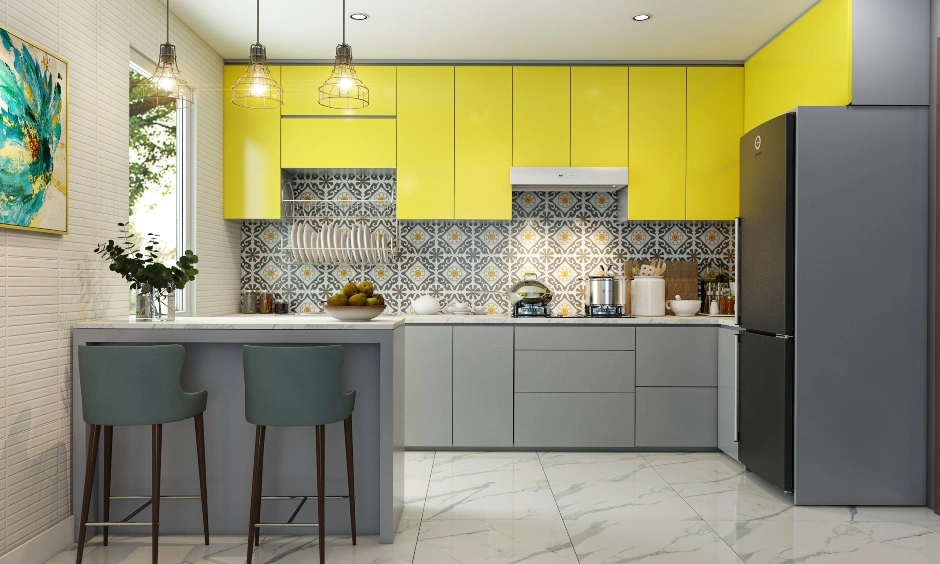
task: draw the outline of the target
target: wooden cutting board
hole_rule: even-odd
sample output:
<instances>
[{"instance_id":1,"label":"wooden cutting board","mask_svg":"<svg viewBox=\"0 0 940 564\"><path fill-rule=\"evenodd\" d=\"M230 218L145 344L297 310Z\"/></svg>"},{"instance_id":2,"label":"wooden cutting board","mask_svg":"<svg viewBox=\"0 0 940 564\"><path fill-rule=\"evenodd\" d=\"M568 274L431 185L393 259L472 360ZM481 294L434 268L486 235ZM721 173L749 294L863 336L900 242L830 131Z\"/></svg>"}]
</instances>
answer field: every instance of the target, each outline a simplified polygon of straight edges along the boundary
<instances>
[{"instance_id":1,"label":"wooden cutting board","mask_svg":"<svg viewBox=\"0 0 940 564\"><path fill-rule=\"evenodd\" d=\"M667 301L675 298L679 294L683 299L697 299L699 290L698 269L698 261L666 261L667 268L664 276L666 288L665 292ZM639 265L650 261L626 261L624 269L624 275L627 279L625 312L629 314L631 310L631 301L630 282L633 276L633 266L639 270ZM674 315L670 310L666 309L667 315Z\"/></svg>"}]
</instances>

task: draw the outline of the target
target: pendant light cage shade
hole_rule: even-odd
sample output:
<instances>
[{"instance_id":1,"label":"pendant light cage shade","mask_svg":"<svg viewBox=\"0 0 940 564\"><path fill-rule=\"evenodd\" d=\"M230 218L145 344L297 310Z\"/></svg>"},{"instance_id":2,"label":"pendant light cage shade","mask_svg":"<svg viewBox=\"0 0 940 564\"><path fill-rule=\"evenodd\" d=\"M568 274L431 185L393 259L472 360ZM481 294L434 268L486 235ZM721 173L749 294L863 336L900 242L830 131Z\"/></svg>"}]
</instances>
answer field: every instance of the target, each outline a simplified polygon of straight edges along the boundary
<instances>
[{"instance_id":1,"label":"pendant light cage shade","mask_svg":"<svg viewBox=\"0 0 940 564\"><path fill-rule=\"evenodd\" d=\"M252 109L273 109L280 108L283 104L283 89L273 77L266 63L266 55L264 46L256 43L251 46L250 62L245 74L232 86L232 102L239 106Z\"/></svg>"},{"instance_id":2,"label":"pendant light cage shade","mask_svg":"<svg viewBox=\"0 0 940 564\"><path fill-rule=\"evenodd\" d=\"M336 50L336 61L332 72L328 79L319 87L319 103L323 106L336 109L361 109L369 106L369 89L359 78L352 64L351 47L347 44L339 44Z\"/></svg>"},{"instance_id":3,"label":"pendant light cage shade","mask_svg":"<svg viewBox=\"0 0 940 564\"><path fill-rule=\"evenodd\" d=\"M134 86L139 92L139 97L154 105L162 105L175 104L178 109L185 109L194 106L194 89L184 80L176 62L176 55L175 46L169 43L161 44L159 61L152 75Z\"/></svg>"}]
</instances>

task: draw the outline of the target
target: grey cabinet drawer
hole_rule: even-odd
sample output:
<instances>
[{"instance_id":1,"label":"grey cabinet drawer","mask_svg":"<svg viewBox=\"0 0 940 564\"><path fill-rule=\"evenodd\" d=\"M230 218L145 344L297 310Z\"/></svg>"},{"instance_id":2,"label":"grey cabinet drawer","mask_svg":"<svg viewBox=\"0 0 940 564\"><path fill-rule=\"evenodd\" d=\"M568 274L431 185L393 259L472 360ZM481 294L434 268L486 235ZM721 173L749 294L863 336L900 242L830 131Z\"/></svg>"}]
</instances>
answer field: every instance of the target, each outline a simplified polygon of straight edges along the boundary
<instances>
[{"instance_id":1,"label":"grey cabinet drawer","mask_svg":"<svg viewBox=\"0 0 940 564\"><path fill-rule=\"evenodd\" d=\"M625 351L515 351L515 392L623 392L632 393L635 388L635 356L633 352Z\"/></svg>"},{"instance_id":2,"label":"grey cabinet drawer","mask_svg":"<svg viewBox=\"0 0 940 564\"><path fill-rule=\"evenodd\" d=\"M515 398L515 447L556 448L597 448L630 447L634 445L634 394L617 393L609 394L580 393L576 394L553 393L516 393Z\"/></svg>"},{"instance_id":3,"label":"grey cabinet drawer","mask_svg":"<svg viewBox=\"0 0 940 564\"><path fill-rule=\"evenodd\" d=\"M637 386L717 386L717 369L718 329L714 327L655 327L637 329L636 342L636 372Z\"/></svg>"},{"instance_id":4,"label":"grey cabinet drawer","mask_svg":"<svg viewBox=\"0 0 940 564\"><path fill-rule=\"evenodd\" d=\"M636 389L636 447L717 447L717 388L650 387Z\"/></svg>"},{"instance_id":5,"label":"grey cabinet drawer","mask_svg":"<svg viewBox=\"0 0 940 564\"><path fill-rule=\"evenodd\" d=\"M431 326L407 326L406 330L405 349L405 447L446 447L452 445L452 374L453 356L451 327Z\"/></svg>"},{"instance_id":6,"label":"grey cabinet drawer","mask_svg":"<svg viewBox=\"0 0 940 564\"><path fill-rule=\"evenodd\" d=\"M635 350L635 329L631 327L607 326L605 327L516 327L515 332L515 350Z\"/></svg>"},{"instance_id":7,"label":"grey cabinet drawer","mask_svg":"<svg viewBox=\"0 0 940 564\"><path fill-rule=\"evenodd\" d=\"M511 447L513 439L513 335L511 327L468 327L454 326L453 331L453 447Z\"/></svg>"}]
</instances>

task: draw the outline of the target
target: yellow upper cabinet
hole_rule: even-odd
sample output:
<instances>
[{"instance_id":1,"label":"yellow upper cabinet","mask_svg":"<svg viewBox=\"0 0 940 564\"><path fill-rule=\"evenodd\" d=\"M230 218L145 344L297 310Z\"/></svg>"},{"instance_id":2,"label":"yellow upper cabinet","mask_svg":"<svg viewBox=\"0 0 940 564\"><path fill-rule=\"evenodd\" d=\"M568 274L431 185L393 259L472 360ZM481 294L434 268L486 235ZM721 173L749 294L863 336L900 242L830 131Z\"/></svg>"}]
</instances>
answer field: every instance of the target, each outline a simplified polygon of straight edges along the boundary
<instances>
[{"instance_id":1,"label":"yellow upper cabinet","mask_svg":"<svg viewBox=\"0 0 940 564\"><path fill-rule=\"evenodd\" d=\"M281 84L284 90L284 104L281 109L281 115L350 116L394 116L396 112L396 66L356 66L357 75L369 89L370 104L366 108L351 110L340 110L325 107L319 104L319 87L330 75L333 66L285 65L281 71Z\"/></svg>"},{"instance_id":2,"label":"yellow upper cabinet","mask_svg":"<svg viewBox=\"0 0 940 564\"><path fill-rule=\"evenodd\" d=\"M686 214L686 68L682 67L630 67L629 175L627 219L632 220L685 220Z\"/></svg>"},{"instance_id":3,"label":"yellow upper cabinet","mask_svg":"<svg viewBox=\"0 0 940 564\"><path fill-rule=\"evenodd\" d=\"M571 67L571 167L628 167L628 95L629 73L627 67Z\"/></svg>"},{"instance_id":4,"label":"yellow upper cabinet","mask_svg":"<svg viewBox=\"0 0 940 564\"><path fill-rule=\"evenodd\" d=\"M570 102L571 86L570 81L571 71L570 67L513 67L513 167L570 167L571 157Z\"/></svg>"},{"instance_id":5,"label":"yellow upper cabinet","mask_svg":"<svg viewBox=\"0 0 940 564\"><path fill-rule=\"evenodd\" d=\"M281 209L280 132L281 119L278 110L250 109L234 105L231 101L232 95L231 87L244 73L245 67L240 65L224 66L223 105L223 219L280 219ZM280 68L273 65L270 69L275 79L279 78Z\"/></svg>"},{"instance_id":6,"label":"yellow upper cabinet","mask_svg":"<svg viewBox=\"0 0 940 564\"><path fill-rule=\"evenodd\" d=\"M512 215L512 194L509 176L512 159L513 132L512 127L512 68L495 66L477 67L460 66L455 69L455 220L509 220Z\"/></svg>"},{"instance_id":7,"label":"yellow upper cabinet","mask_svg":"<svg viewBox=\"0 0 940 564\"><path fill-rule=\"evenodd\" d=\"M454 219L454 67L442 66L409 66L398 68L398 97L397 214L399 219L407 220L426 219Z\"/></svg>"},{"instance_id":8,"label":"yellow upper cabinet","mask_svg":"<svg viewBox=\"0 0 940 564\"><path fill-rule=\"evenodd\" d=\"M740 138L743 134L744 90L744 71L742 67L689 67L688 71L687 168L687 220L732 220L738 215L739 193Z\"/></svg>"},{"instance_id":9,"label":"yellow upper cabinet","mask_svg":"<svg viewBox=\"0 0 940 564\"><path fill-rule=\"evenodd\" d=\"M745 132L800 105L813 106L843 106L852 103L852 0L823 0L757 53L745 64L746 86Z\"/></svg>"},{"instance_id":10,"label":"yellow upper cabinet","mask_svg":"<svg viewBox=\"0 0 940 564\"><path fill-rule=\"evenodd\" d=\"M361 119L351 118L282 118L281 123L281 154L280 167L285 168L396 168L396 120L392 118Z\"/></svg>"}]
</instances>

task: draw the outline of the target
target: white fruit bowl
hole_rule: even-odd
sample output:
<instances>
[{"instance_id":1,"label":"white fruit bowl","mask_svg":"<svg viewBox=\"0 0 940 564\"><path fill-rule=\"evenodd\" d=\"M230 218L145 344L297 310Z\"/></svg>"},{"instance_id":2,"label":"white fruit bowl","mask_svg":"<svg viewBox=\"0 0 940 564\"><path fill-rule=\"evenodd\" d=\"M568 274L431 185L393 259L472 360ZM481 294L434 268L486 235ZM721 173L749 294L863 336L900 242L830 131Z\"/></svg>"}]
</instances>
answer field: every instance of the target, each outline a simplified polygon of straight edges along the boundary
<instances>
[{"instance_id":1,"label":"white fruit bowl","mask_svg":"<svg viewBox=\"0 0 940 564\"><path fill-rule=\"evenodd\" d=\"M337 306L323 305L324 310L327 314L335 319L342 321L369 321L380 315L386 309L386 305L370 306Z\"/></svg>"},{"instance_id":2,"label":"white fruit bowl","mask_svg":"<svg viewBox=\"0 0 940 564\"><path fill-rule=\"evenodd\" d=\"M693 317L700 311L701 305L701 300L669 300L667 303L667 308L673 311L676 316L683 317Z\"/></svg>"}]
</instances>

